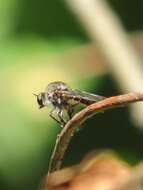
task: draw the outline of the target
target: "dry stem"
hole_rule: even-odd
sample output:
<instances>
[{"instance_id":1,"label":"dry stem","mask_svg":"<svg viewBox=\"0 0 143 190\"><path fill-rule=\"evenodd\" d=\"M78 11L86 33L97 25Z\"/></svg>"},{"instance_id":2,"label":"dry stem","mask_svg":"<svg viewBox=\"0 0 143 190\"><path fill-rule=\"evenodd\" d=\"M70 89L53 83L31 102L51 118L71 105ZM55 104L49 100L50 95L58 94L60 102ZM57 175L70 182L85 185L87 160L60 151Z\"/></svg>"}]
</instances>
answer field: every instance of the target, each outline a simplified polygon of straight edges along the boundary
<instances>
[{"instance_id":1,"label":"dry stem","mask_svg":"<svg viewBox=\"0 0 143 190\"><path fill-rule=\"evenodd\" d=\"M60 169L63 157L64 157L64 154L69 144L72 137L76 131L80 128L82 123L89 118L98 113L109 109L116 108L118 107L127 105L131 103L139 101L143 101L143 93L130 93L126 94L117 96L110 97L96 103L90 105L73 116L73 117L65 126L61 132L57 137L56 143L55 146L50 162L48 174L59 169Z\"/></svg>"}]
</instances>

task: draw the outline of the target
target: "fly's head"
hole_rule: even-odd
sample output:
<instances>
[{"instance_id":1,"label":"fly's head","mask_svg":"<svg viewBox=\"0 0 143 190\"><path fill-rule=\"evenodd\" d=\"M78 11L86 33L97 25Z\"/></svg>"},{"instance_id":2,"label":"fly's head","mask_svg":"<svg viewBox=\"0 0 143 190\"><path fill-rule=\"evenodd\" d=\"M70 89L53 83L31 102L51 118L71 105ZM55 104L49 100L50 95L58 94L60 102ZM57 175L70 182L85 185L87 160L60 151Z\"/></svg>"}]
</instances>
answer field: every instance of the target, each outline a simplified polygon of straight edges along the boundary
<instances>
[{"instance_id":1,"label":"fly's head","mask_svg":"<svg viewBox=\"0 0 143 190\"><path fill-rule=\"evenodd\" d=\"M38 94L34 94L37 98L37 102L39 106L39 110L40 109L48 105L49 103L50 105L50 101L48 97L48 94L44 92L41 92L41 93L37 95Z\"/></svg>"}]
</instances>

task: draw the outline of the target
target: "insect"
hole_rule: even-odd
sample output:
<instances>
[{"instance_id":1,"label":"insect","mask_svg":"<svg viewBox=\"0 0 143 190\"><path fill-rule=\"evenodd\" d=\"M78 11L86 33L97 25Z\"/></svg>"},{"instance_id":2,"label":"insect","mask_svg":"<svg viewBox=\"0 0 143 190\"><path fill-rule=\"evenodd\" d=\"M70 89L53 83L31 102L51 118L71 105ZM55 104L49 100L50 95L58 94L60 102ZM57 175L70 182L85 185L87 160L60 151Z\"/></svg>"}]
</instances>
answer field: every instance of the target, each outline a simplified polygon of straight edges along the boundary
<instances>
[{"instance_id":1,"label":"insect","mask_svg":"<svg viewBox=\"0 0 143 190\"><path fill-rule=\"evenodd\" d=\"M49 83L44 92L42 92L39 94L38 95L34 94L37 98L37 102L39 106L39 108L42 108L51 104L53 108L50 113L50 117L54 119L57 122L63 127L67 122L66 118L65 120L64 112L68 115L69 119L71 119L74 113L76 106L81 105L81 104L86 105L86 106L96 102L104 99L105 97L98 95L92 94L84 91L76 90L72 90L66 83L59 81L55 81L57 82L53 82Z\"/></svg>"}]
</instances>

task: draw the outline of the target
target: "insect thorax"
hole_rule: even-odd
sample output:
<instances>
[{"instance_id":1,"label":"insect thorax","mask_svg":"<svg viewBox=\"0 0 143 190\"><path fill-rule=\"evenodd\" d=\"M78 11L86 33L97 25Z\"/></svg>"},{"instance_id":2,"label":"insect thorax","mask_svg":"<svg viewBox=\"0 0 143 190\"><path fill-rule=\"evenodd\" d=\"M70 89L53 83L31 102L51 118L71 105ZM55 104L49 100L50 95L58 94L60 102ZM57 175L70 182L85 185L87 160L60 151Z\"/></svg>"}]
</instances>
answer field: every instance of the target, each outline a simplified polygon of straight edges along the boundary
<instances>
[{"instance_id":1,"label":"insect thorax","mask_svg":"<svg viewBox=\"0 0 143 190\"><path fill-rule=\"evenodd\" d=\"M45 102L46 104L50 102L54 107L58 107L61 108L66 106L67 104L67 103L60 92L65 91L67 91L71 89L63 82L53 82L49 84L46 88L45 92L45 96L48 96L45 98L49 100L47 102L45 99Z\"/></svg>"},{"instance_id":2,"label":"insect thorax","mask_svg":"<svg viewBox=\"0 0 143 190\"><path fill-rule=\"evenodd\" d=\"M70 90L70 89L67 84L63 82L57 81L58 82L53 82L49 84L48 85L45 90L45 91L49 93L53 93L57 90Z\"/></svg>"}]
</instances>

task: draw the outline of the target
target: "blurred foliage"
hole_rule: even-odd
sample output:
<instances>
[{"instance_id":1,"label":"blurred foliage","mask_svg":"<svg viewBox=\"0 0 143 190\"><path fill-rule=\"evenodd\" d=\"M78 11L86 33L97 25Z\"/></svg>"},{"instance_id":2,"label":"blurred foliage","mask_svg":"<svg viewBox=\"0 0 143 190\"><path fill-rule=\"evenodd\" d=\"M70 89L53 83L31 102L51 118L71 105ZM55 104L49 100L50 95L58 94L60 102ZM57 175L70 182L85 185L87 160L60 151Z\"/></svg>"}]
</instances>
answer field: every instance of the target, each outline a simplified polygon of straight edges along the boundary
<instances>
[{"instance_id":1,"label":"blurred foliage","mask_svg":"<svg viewBox=\"0 0 143 190\"><path fill-rule=\"evenodd\" d=\"M143 28L143 24L142 20L143 16L143 10L142 12L143 6L143 1L141 0L134 1L126 0L127 1L121 0L109 0L109 1L114 9L119 15L121 19L121 20L128 31L142 30Z\"/></svg>"},{"instance_id":2,"label":"blurred foliage","mask_svg":"<svg viewBox=\"0 0 143 190\"><path fill-rule=\"evenodd\" d=\"M70 50L77 47L81 47L89 41L89 40L82 27L66 7L64 1L30 0L16 1L18 0L0 0L0 84L1 88L0 109L0 116L1 120L0 127L0 183L1 189L9 190L24 189L30 190L37 189L40 181L47 171L49 158L54 145L57 133L61 130L56 123L49 118L47 109L38 110L35 98L32 94L42 92L49 81L60 80L67 82L74 88L78 88L95 92L100 94L110 95L119 93L118 88L109 76L103 77L94 76L87 72L84 76L75 66L78 65L82 69L83 65L81 60L64 59L61 55L64 55ZM123 154L125 158L134 163L142 157L141 138L141 134L134 129L129 120L128 110L123 111L110 112L106 114L102 114L95 119L90 120L87 125L91 126L84 129L74 137L65 159L65 164L70 164L79 160L88 151L95 148L114 148ZM137 7L137 3L128 1L121 1L111 0L112 4L117 10L123 19L123 21L128 29L135 29L142 28L142 20L143 14L141 10L143 5L140 0ZM137 23L132 15L132 7L136 7L134 14L139 16Z\"/></svg>"},{"instance_id":3,"label":"blurred foliage","mask_svg":"<svg viewBox=\"0 0 143 190\"><path fill-rule=\"evenodd\" d=\"M40 35L52 38L63 37L67 37L78 38L85 41L86 39L87 38L78 22L74 19L73 20L73 15L70 13L65 4L64 1L60 1L56 0L52 1L42 0L41 1L35 0L26 0L21 3L22 10L19 13L20 16L16 26L16 30L17 34L22 34L26 32L33 32Z\"/></svg>"}]
</instances>

